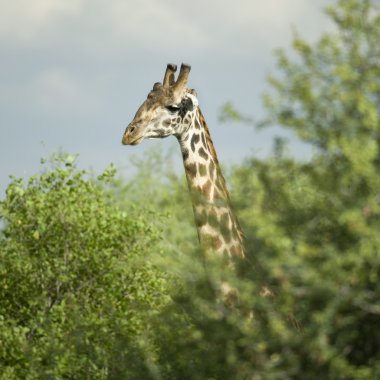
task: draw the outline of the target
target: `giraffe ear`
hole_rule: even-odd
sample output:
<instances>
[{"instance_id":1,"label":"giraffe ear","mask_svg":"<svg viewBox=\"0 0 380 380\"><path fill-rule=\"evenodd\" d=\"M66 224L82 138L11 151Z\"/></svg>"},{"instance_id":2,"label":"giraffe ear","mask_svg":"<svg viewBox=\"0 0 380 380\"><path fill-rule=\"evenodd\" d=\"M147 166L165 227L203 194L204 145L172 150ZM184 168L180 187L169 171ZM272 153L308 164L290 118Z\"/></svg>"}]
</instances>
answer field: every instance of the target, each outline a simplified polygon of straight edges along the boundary
<instances>
[{"instance_id":1,"label":"giraffe ear","mask_svg":"<svg viewBox=\"0 0 380 380\"><path fill-rule=\"evenodd\" d=\"M197 93L195 89L189 89L187 90L189 94L194 95L196 97L197 97Z\"/></svg>"}]
</instances>

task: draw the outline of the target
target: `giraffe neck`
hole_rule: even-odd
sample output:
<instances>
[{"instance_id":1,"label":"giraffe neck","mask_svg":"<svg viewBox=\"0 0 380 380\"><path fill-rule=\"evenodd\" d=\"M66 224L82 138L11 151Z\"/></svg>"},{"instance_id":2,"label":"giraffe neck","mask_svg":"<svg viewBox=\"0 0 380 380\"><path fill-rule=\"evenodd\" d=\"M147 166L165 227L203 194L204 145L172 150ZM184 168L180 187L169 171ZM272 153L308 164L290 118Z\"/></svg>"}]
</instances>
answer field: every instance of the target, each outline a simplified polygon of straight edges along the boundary
<instances>
[{"instance_id":1,"label":"giraffe neck","mask_svg":"<svg viewBox=\"0 0 380 380\"><path fill-rule=\"evenodd\" d=\"M217 157L206 122L199 108L197 108L192 122L189 128L178 137L181 148L188 185L190 190L198 236L202 250L206 253L214 253L229 257L244 257L243 235L237 219L231 207L228 190L218 162Z\"/></svg>"}]
</instances>

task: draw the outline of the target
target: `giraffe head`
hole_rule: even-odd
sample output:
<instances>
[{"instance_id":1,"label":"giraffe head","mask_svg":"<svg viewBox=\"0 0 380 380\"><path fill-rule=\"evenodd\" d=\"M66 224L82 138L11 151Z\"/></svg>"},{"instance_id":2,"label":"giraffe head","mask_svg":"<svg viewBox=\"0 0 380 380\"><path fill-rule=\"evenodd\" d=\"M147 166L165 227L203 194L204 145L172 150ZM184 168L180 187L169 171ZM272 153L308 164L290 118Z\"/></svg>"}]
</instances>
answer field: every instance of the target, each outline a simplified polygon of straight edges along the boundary
<instances>
[{"instance_id":1,"label":"giraffe head","mask_svg":"<svg viewBox=\"0 0 380 380\"><path fill-rule=\"evenodd\" d=\"M188 129L193 119L198 103L194 90L188 89L187 84L190 66L185 64L181 65L180 72L176 81L175 80L176 65L168 64L164 78L163 83L155 83L147 98L140 107L136 113L134 118L125 130L122 141L123 145L137 145L145 138L163 138L172 135L179 137L182 133Z\"/></svg>"}]
</instances>

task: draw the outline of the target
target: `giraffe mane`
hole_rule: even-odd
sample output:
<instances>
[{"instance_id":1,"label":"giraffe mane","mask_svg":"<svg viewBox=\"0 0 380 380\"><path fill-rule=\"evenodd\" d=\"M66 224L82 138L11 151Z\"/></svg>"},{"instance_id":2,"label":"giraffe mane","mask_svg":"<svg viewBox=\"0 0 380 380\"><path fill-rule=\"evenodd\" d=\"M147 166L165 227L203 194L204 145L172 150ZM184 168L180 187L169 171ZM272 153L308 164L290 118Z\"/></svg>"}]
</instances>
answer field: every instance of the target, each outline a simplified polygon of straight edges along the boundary
<instances>
[{"instance_id":1,"label":"giraffe mane","mask_svg":"<svg viewBox=\"0 0 380 380\"><path fill-rule=\"evenodd\" d=\"M230 197L229 192L226 187L226 182L220 168L219 162L216 151L214 147L209 129L202 112L201 111L199 107L198 108L199 120L201 123L206 135L206 138L209 150L216 165L217 166L218 174L222 182L224 192L227 199L230 200Z\"/></svg>"},{"instance_id":2,"label":"giraffe mane","mask_svg":"<svg viewBox=\"0 0 380 380\"><path fill-rule=\"evenodd\" d=\"M205 132L208 147L211 155L215 163L219 178L221 182L223 191L230 208L232 209L230 194L228 190L226 185L226 181L221 170L218 158L214 146L209 129L202 112L198 106L199 120L203 127ZM244 241L245 237L239 221L233 212L232 217L237 229L240 240Z\"/></svg>"}]
</instances>

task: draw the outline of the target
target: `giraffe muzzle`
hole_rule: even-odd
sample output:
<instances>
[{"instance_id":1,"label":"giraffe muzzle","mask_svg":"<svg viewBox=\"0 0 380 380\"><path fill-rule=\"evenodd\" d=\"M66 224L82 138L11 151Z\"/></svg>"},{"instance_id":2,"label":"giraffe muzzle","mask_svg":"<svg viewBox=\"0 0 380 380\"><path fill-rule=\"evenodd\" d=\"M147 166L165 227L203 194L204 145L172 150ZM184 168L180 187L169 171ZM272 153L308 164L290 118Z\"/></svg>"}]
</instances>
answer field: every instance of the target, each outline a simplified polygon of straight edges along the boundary
<instances>
[{"instance_id":1,"label":"giraffe muzzle","mask_svg":"<svg viewBox=\"0 0 380 380\"><path fill-rule=\"evenodd\" d=\"M123 136L122 140L122 144L125 145L138 145L143 139L145 137L138 133L138 131L137 127L133 125L129 125L126 130Z\"/></svg>"}]
</instances>

